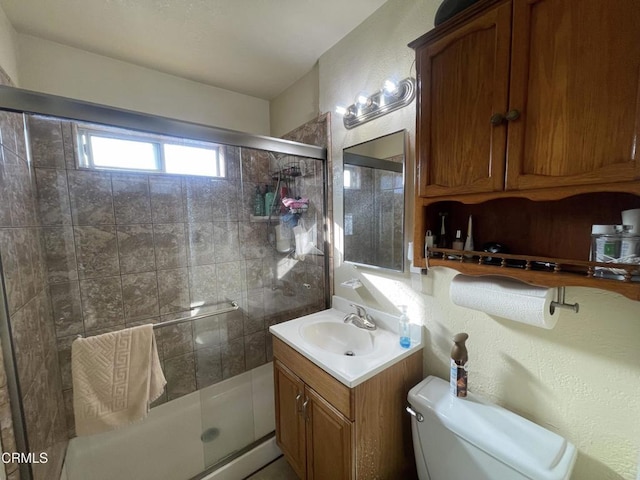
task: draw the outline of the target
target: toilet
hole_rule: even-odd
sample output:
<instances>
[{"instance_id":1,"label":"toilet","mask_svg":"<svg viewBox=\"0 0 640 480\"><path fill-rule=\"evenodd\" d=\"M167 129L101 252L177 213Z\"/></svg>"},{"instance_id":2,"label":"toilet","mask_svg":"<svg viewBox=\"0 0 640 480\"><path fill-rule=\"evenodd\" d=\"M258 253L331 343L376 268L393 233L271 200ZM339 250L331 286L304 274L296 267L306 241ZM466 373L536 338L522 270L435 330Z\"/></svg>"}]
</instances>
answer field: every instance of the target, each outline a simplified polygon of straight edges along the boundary
<instances>
[{"instance_id":1,"label":"toilet","mask_svg":"<svg viewBox=\"0 0 640 480\"><path fill-rule=\"evenodd\" d=\"M409 391L407 411L412 414L412 434L419 480L562 480L569 479L576 460L577 452L575 446L562 437L507 410L471 394L464 398L456 398L450 394L448 382L433 376L429 376Z\"/></svg>"}]
</instances>

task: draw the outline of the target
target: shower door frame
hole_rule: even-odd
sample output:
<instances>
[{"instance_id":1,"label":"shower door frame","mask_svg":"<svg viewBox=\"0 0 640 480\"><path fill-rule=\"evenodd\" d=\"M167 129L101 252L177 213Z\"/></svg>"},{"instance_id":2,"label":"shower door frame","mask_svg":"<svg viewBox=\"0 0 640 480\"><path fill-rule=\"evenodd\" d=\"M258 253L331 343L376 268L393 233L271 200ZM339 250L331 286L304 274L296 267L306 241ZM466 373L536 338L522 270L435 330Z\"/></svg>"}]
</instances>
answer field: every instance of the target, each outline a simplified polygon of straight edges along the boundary
<instances>
[{"instance_id":1,"label":"shower door frame","mask_svg":"<svg viewBox=\"0 0 640 480\"><path fill-rule=\"evenodd\" d=\"M329 187L328 154L327 148L276 138L242 132L108 106L53 95L0 85L0 110L23 114L44 115L74 121L88 122L149 133L165 135L221 144L229 146L237 146L314 159L322 161L324 186L322 214L325 220L324 231L324 293L325 307L329 309L331 296L330 263L331 249L329 209ZM4 277L0 264L0 333L10 398L17 452L29 452L20 388L17 378L16 362L8 317L4 283ZM33 476L29 464L24 463L19 465L22 480L31 480Z\"/></svg>"}]
</instances>

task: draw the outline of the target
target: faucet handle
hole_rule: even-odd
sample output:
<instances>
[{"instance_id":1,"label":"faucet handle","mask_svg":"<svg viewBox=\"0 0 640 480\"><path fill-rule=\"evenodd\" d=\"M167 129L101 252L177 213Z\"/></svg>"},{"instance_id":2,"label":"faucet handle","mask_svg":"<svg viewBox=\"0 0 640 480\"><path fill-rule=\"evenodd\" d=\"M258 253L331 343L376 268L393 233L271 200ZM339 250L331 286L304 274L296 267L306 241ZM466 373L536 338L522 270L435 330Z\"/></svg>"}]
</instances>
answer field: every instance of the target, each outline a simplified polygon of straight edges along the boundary
<instances>
[{"instance_id":1,"label":"faucet handle","mask_svg":"<svg viewBox=\"0 0 640 480\"><path fill-rule=\"evenodd\" d=\"M356 304L350 304L350 306L354 307L357 312L357 315L364 319L367 314L367 313L364 307L361 306Z\"/></svg>"}]
</instances>

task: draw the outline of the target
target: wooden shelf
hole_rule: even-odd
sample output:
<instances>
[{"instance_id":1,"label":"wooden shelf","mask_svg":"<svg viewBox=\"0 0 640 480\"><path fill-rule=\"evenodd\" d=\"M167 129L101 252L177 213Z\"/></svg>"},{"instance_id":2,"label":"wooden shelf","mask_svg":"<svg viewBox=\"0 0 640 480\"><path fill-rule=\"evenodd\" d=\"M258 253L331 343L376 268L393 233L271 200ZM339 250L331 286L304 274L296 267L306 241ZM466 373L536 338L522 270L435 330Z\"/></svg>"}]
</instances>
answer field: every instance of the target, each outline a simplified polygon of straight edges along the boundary
<instances>
[{"instance_id":1,"label":"wooden shelf","mask_svg":"<svg viewBox=\"0 0 640 480\"><path fill-rule=\"evenodd\" d=\"M429 256L426 261L427 269L440 266L454 269L464 274L475 276L494 275L510 277L530 284L549 287L570 286L578 286L604 289L618 293L633 300L640 300L640 265L634 264L615 264L596 262L556 258L506 254L475 251L466 251L438 248L431 248ZM621 273L621 279L604 278L595 276L597 267L614 268Z\"/></svg>"},{"instance_id":2,"label":"wooden shelf","mask_svg":"<svg viewBox=\"0 0 640 480\"><path fill-rule=\"evenodd\" d=\"M589 258L592 224L620 224L620 211L632 208L640 208L640 195L627 192L590 192L554 200L533 200L521 197L498 197L479 203L463 203L464 198L443 200L429 199L416 203L416 229L414 233L414 265L423 268L445 266L470 275L500 275L518 279L529 284L551 287L564 286L583 286L617 292L633 300L640 300L640 265L616 265L627 278L614 279L595 276L597 267L612 268L611 264L599 264L585 260ZM466 253L474 259L464 257L462 262L458 257L465 252L436 249L430 251L441 255L424 259L424 232L430 230L437 235L440 225L440 212L446 213L447 231L451 233L459 229L465 233L469 216L473 216L473 236L478 250L483 250L483 245L490 243L500 243L516 254L493 254L481 251ZM500 259L498 265L488 264L478 258L494 257ZM541 267L547 262L552 267L546 270Z\"/></svg>"},{"instance_id":3,"label":"wooden shelf","mask_svg":"<svg viewBox=\"0 0 640 480\"><path fill-rule=\"evenodd\" d=\"M629 182L607 183L595 184L577 185L569 187L560 187L544 188L528 190L508 190L502 191L467 194L462 194L442 195L435 197L430 197L416 196L416 202L422 206L427 206L433 203L448 201L454 201L470 205L475 204L480 204L492 200L521 198L537 202L553 202L581 195L605 193L620 194L628 194L640 196L640 182L636 181Z\"/></svg>"}]
</instances>

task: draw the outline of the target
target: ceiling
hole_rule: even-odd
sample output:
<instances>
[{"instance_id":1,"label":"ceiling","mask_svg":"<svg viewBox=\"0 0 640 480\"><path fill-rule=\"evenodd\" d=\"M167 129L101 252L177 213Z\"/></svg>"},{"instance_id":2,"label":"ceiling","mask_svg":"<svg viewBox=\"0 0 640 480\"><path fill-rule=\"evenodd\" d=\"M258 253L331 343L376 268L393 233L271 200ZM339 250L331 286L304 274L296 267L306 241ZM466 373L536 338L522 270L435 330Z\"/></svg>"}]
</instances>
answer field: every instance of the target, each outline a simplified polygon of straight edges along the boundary
<instances>
[{"instance_id":1,"label":"ceiling","mask_svg":"<svg viewBox=\"0 0 640 480\"><path fill-rule=\"evenodd\" d=\"M269 100L275 97L308 72L319 57L383 4L387 0L0 0L0 5L17 32L31 35L206 84Z\"/></svg>"}]
</instances>

